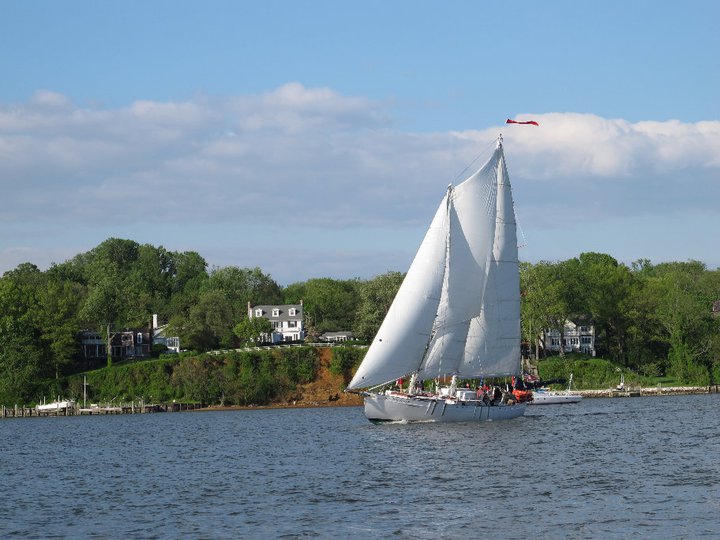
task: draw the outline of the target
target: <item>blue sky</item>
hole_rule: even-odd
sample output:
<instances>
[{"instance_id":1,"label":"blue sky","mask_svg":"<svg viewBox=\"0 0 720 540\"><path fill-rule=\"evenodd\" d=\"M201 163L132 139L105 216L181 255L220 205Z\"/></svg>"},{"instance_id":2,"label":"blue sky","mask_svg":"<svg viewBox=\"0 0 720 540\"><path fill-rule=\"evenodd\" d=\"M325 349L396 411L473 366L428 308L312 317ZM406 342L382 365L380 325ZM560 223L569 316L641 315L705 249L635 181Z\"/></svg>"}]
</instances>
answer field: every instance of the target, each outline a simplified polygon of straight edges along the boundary
<instances>
[{"instance_id":1,"label":"blue sky","mask_svg":"<svg viewBox=\"0 0 720 540\"><path fill-rule=\"evenodd\" d=\"M720 70L720 3L712 1L492 2L363 1L51 2L3 2L0 37L0 273L27 261L44 268L90 249L109 237L128 238L173 250L196 250L212 265L258 266L283 284L315 277L369 278L388 270L405 271L448 184L503 131L522 234L522 260L563 260L587 251L606 252L625 262L647 257L654 262L699 259L712 268L720 267ZM540 128L502 125L507 117L539 120Z\"/></svg>"}]
</instances>

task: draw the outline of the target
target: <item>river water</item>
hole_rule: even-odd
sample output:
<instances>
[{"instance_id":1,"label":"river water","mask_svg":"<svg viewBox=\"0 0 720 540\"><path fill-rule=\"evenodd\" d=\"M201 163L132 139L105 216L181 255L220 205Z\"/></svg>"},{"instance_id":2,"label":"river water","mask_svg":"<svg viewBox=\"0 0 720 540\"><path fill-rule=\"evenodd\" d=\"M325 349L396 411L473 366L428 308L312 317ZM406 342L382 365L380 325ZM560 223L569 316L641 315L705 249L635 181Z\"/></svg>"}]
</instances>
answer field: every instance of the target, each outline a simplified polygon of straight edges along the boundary
<instances>
[{"instance_id":1,"label":"river water","mask_svg":"<svg viewBox=\"0 0 720 540\"><path fill-rule=\"evenodd\" d=\"M720 463L719 394L644 398L586 399L576 405L530 406L525 416L512 421L471 424L371 425L358 408L263 410L0 420L0 537L5 538L412 538L651 538L717 538L720 533Z\"/></svg>"}]
</instances>

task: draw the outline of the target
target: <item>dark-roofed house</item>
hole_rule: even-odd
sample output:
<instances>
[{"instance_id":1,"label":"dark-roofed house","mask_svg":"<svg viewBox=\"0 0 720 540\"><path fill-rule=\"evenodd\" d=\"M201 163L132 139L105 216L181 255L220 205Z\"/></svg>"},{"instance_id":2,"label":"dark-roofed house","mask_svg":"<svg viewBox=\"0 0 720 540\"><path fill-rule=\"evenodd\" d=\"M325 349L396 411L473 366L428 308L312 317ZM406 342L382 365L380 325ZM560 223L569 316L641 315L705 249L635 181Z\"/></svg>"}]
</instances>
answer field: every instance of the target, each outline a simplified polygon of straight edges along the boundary
<instances>
[{"instance_id":1,"label":"dark-roofed house","mask_svg":"<svg viewBox=\"0 0 720 540\"><path fill-rule=\"evenodd\" d=\"M326 342L342 342L351 340L355 339L353 333L349 331L336 331L332 332L325 332L320 336L320 340Z\"/></svg>"},{"instance_id":2,"label":"dark-roofed house","mask_svg":"<svg viewBox=\"0 0 720 540\"><path fill-rule=\"evenodd\" d=\"M301 341L305 338L305 333L303 323L303 305L301 300L300 304L278 305L257 305L253 306L248 302L248 317L251 318L263 317L269 320L273 326L273 330L269 340L273 343Z\"/></svg>"},{"instance_id":3,"label":"dark-roofed house","mask_svg":"<svg viewBox=\"0 0 720 540\"><path fill-rule=\"evenodd\" d=\"M152 335L149 327L110 332L111 358L117 361L121 360L149 358L151 354ZM107 355L107 341L101 332L84 330L80 334L82 360L86 363L92 360L105 359Z\"/></svg>"},{"instance_id":4,"label":"dark-roofed house","mask_svg":"<svg viewBox=\"0 0 720 540\"><path fill-rule=\"evenodd\" d=\"M595 343L595 328L594 323L589 315L583 315L574 317L565 321L562 338L562 345L564 352L579 352L593 356L596 354ZM546 351L550 351L559 352L561 345L561 334L559 329L549 329L544 332L544 341L542 344Z\"/></svg>"}]
</instances>

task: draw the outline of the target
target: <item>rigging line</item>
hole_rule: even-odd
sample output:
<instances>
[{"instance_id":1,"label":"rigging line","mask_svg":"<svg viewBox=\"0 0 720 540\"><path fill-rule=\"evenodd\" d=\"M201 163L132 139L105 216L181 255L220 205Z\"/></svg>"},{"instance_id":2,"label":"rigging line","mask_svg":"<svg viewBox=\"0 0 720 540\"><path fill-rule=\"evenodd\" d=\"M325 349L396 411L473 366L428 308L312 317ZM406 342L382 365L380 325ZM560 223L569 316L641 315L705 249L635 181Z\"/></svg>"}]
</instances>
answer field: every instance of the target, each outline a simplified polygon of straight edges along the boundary
<instances>
[{"instance_id":1,"label":"rigging line","mask_svg":"<svg viewBox=\"0 0 720 540\"><path fill-rule=\"evenodd\" d=\"M472 161L467 164L464 169L457 174L454 178L452 184L456 183L460 180L464 180L464 176L467 171L482 157L487 155L489 149L497 144L497 138L491 142L485 145L475 157Z\"/></svg>"},{"instance_id":2,"label":"rigging line","mask_svg":"<svg viewBox=\"0 0 720 540\"><path fill-rule=\"evenodd\" d=\"M528 243L527 239L521 226L520 221L518 217L516 212L515 220L516 222L516 228L522 238L522 242L518 242L518 248L522 248L527 247Z\"/></svg>"}]
</instances>

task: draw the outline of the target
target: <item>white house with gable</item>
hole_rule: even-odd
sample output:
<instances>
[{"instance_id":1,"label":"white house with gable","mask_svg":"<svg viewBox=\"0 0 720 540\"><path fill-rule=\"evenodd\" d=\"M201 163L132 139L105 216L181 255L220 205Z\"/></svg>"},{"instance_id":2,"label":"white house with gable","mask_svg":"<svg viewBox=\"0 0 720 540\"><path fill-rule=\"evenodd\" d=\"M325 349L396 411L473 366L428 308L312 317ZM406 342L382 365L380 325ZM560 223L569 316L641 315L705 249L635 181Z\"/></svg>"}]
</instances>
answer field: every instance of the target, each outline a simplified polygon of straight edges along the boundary
<instances>
[{"instance_id":1,"label":"white house with gable","mask_svg":"<svg viewBox=\"0 0 720 540\"><path fill-rule=\"evenodd\" d=\"M153 345L158 344L165 345L170 352L179 353L180 351L180 339L176 336L166 336L167 324L158 325L158 315L153 313L152 320L152 341Z\"/></svg>"},{"instance_id":2,"label":"white house with gable","mask_svg":"<svg viewBox=\"0 0 720 540\"><path fill-rule=\"evenodd\" d=\"M585 315L566 320L561 337L561 332L557 329L549 329L544 332L544 339L542 344L547 351L559 352L562 345L564 352L579 352L595 356L596 352L595 344L596 330L592 320L589 316Z\"/></svg>"},{"instance_id":3,"label":"white house with gable","mask_svg":"<svg viewBox=\"0 0 720 540\"><path fill-rule=\"evenodd\" d=\"M259 317L263 317L269 320L273 326L273 331L269 341L273 343L300 341L304 340L305 336L305 332L303 324L303 305L302 300L299 304L281 305L257 305L253 306L248 302L248 316L250 319Z\"/></svg>"}]
</instances>

